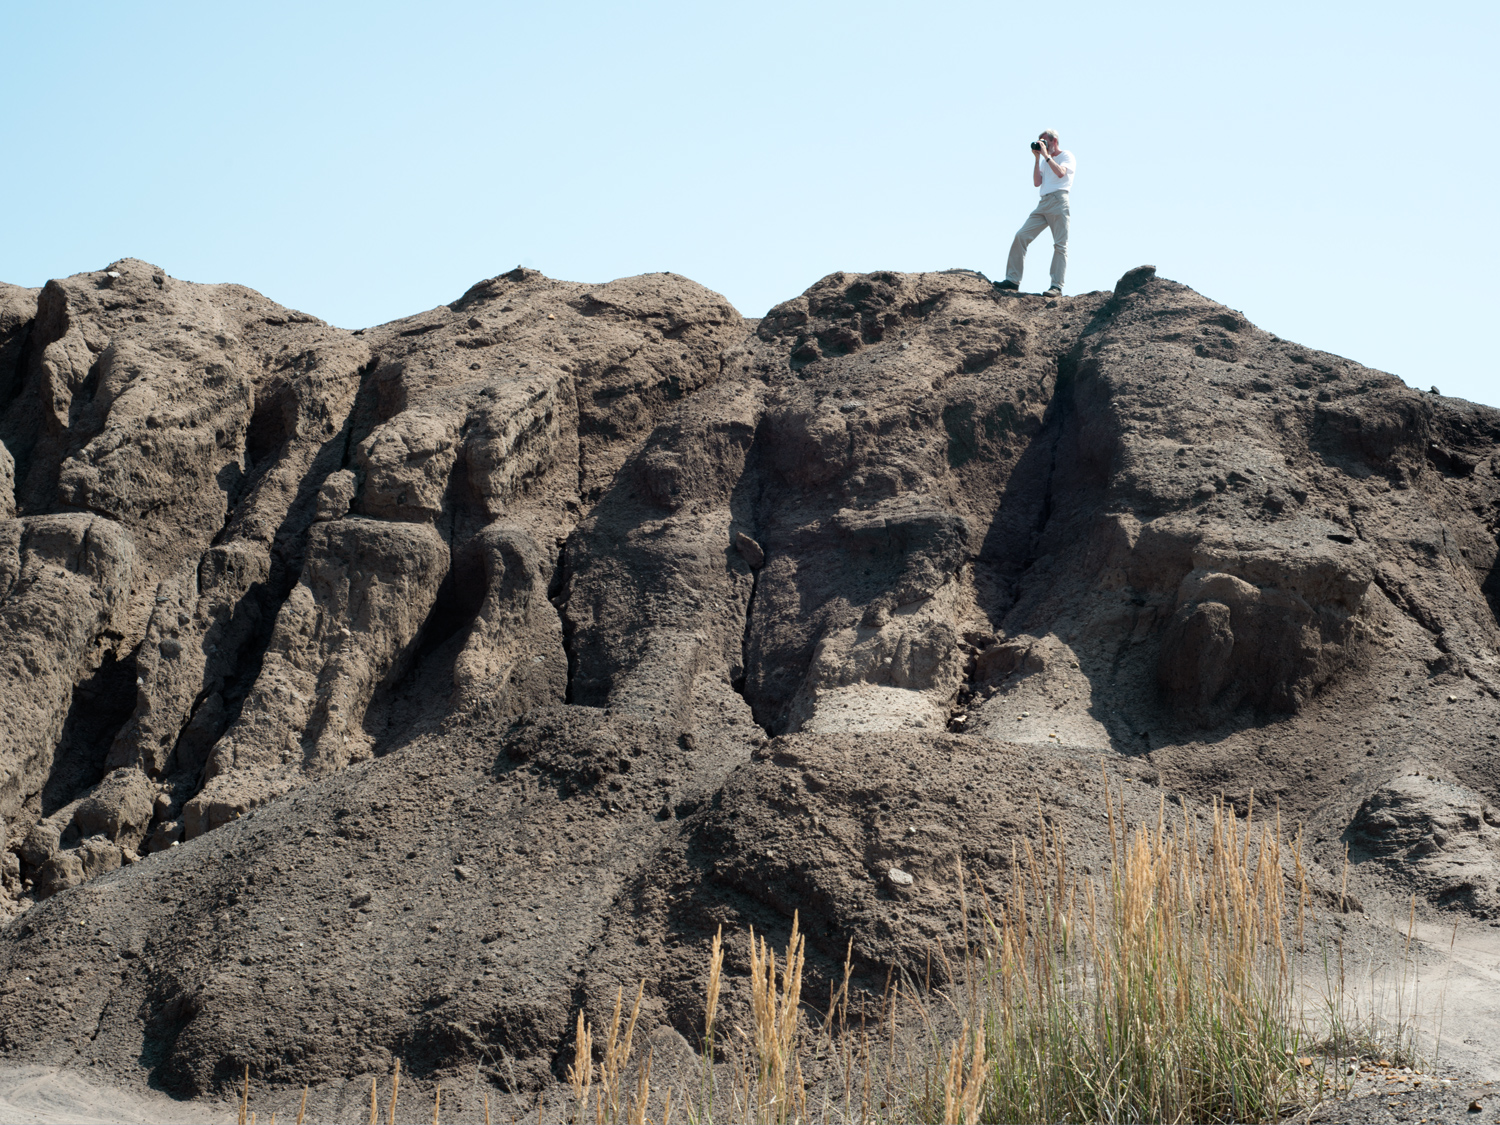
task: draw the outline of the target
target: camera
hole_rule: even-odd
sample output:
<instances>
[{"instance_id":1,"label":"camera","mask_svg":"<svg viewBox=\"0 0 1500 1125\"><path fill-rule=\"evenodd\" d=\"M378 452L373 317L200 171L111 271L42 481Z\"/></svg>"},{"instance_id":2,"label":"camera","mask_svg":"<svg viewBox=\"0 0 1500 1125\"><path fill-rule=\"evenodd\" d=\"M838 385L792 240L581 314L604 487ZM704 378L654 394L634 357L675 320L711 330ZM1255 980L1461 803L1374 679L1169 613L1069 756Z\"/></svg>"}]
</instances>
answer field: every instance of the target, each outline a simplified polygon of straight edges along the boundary
<instances>
[{"instance_id":1,"label":"camera","mask_svg":"<svg viewBox=\"0 0 1500 1125\"><path fill-rule=\"evenodd\" d=\"M1038 152L1043 152L1043 145L1038 141L1033 141L1030 146L1033 151Z\"/></svg>"}]
</instances>

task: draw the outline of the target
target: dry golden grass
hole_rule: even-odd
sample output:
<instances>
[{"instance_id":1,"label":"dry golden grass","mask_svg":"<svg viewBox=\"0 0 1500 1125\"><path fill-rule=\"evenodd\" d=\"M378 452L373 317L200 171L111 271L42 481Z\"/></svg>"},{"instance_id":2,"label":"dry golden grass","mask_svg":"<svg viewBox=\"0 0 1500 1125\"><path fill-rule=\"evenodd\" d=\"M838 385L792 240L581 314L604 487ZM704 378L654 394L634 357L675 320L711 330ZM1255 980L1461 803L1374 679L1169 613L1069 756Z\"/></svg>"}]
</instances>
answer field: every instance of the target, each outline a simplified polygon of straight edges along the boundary
<instances>
[{"instance_id":1,"label":"dry golden grass","mask_svg":"<svg viewBox=\"0 0 1500 1125\"><path fill-rule=\"evenodd\" d=\"M750 991L756 1073L754 1085L754 1119L759 1122L779 1123L806 1119L806 1091L797 1050L801 1013L801 985L804 967L805 939L798 931L799 920L795 914L778 986L776 956L764 938L750 931ZM745 1089L744 1105L748 1110L752 1101L750 1088Z\"/></svg>"},{"instance_id":2,"label":"dry golden grass","mask_svg":"<svg viewBox=\"0 0 1500 1125\"><path fill-rule=\"evenodd\" d=\"M984 1029L986 1088L977 1098L983 1120L1273 1121L1298 1095L1297 1051L1303 1026L1294 1005L1294 964L1286 946L1288 923L1301 924L1306 885L1289 915L1281 833L1254 830L1222 805L1214 810L1210 840L1200 841L1192 818L1168 826L1163 810L1156 824L1124 833L1111 807L1111 865L1101 884L1073 877L1064 839L1041 822L1037 846L1028 843L1009 897L982 907L982 933L961 966L962 993L952 999L967 1020Z\"/></svg>"}]
</instances>

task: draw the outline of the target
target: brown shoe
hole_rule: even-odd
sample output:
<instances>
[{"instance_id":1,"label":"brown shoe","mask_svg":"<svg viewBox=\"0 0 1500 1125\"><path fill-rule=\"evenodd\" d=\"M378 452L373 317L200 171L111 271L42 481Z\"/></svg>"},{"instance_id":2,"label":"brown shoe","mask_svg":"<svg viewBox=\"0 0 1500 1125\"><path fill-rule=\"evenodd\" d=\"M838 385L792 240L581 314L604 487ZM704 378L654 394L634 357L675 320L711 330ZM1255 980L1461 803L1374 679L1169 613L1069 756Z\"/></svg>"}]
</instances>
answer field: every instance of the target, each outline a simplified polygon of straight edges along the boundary
<instances>
[{"instance_id":1,"label":"brown shoe","mask_svg":"<svg viewBox=\"0 0 1500 1125\"><path fill-rule=\"evenodd\" d=\"M1043 296L1049 298L1056 298L1062 295L1061 287L1053 286L1044 291Z\"/></svg>"}]
</instances>

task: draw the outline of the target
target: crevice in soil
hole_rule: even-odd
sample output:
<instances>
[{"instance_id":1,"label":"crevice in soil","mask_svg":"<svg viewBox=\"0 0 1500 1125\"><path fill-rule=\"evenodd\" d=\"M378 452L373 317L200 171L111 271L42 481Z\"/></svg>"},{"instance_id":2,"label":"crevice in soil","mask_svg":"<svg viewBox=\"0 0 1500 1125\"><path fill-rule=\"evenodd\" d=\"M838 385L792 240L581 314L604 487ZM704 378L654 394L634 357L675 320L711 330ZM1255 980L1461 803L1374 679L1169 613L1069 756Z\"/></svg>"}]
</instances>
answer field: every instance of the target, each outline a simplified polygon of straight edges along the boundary
<instances>
[{"instance_id":1,"label":"crevice in soil","mask_svg":"<svg viewBox=\"0 0 1500 1125\"><path fill-rule=\"evenodd\" d=\"M762 506L765 502L766 482L763 460L763 436L761 422L757 422L747 450L741 474L730 494L731 541L726 550L737 555L738 549L733 540L735 531L743 530L761 547L762 557L760 566L750 566L751 588L745 605L740 644L740 666L737 675L732 676L730 686L746 702L753 720L769 737L773 737L771 726L758 715L755 703L748 694L757 602L760 591L760 576L766 564L764 541L768 522L763 519Z\"/></svg>"},{"instance_id":2,"label":"crevice in soil","mask_svg":"<svg viewBox=\"0 0 1500 1125\"><path fill-rule=\"evenodd\" d=\"M120 659L114 652L107 652L96 670L76 686L49 774L40 792L41 814L47 816L66 805L102 779L106 771L106 759L116 734L134 712L136 697L136 658L134 652Z\"/></svg>"},{"instance_id":3,"label":"crevice in soil","mask_svg":"<svg viewBox=\"0 0 1500 1125\"><path fill-rule=\"evenodd\" d=\"M362 721L365 732L375 741L377 756L383 756L406 742L429 721L435 722L446 712L453 686L453 666L463 646L466 633L482 605L488 589L483 569L475 551L454 553L449 570L439 586L432 608L421 627L407 661L398 661L374 691Z\"/></svg>"},{"instance_id":4,"label":"crevice in soil","mask_svg":"<svg viewBox=\"0 0 1500 1125\"><path fill-rule=\"evenodd\" d=\"M4 419L12 404L20 394L25 371L30 359L32 331L35 321L34 317L22 325L0 349L0 361L4 358L7 351L14 356L14 363L0 369L0 419ZM0 423L0 437L4 436L6 428Z\"/></svg>"},{"instance_id":5,"label":"crevice in soil","mask_svg":"<svg viewBox=\"0 0 1500 1125\"><path fill-rule=\"evenodd\" d=\"M575 488L581 511L586 501L584 493L585 463L584 422L582 407L582 392L581 385L584 379L583 373L575 368L569 376L573 393L574 431L576 443L576 465Z\"/></svg>"},{"instance_id":6,"label":"crevice in soil","mask_svg":"<svg viewBox=\"0 0 1500 1125\"><path fill-rule=\"evenodd\" d=\"M1041 545L1056 510L1072 510L1077 505L1059 504L1056 495L1061 449L1077 410L1072 397L1083 343L1081 339L1058 359L1057 380L1040 429L1022 459L1033 451L1045 451L1046 467L1040 474L1040 502L1030 523L1028 541L1024 554L1007 568L1004 558L978 558L973 560L974 567L988 571L985 584L992 596L984 612L994 628L1002 636L1004 619L1020 602L1040 556ZM995 638L965 634L964 642L973 650L967 661L965 675L953 700L953 714L966 713L983 704L1001 680L993 679L993 669L980 658ZM966 724L950 721L950 730L962 731ZM997 510L1005 507L1008 497L1003 497Z\"/></svg>"},{"instance_id":7,"label":"crevice in soil","mask_svg":"<svg viewBox=\"0 0 1500 1125\"><path fill-rule=\"evenodd\" d=\"M1411 598L1380 569L1376 568L1373 574L1373 581L1395 607L1408 616L1420 627L1435 637L1441 637L1445 630L1444 625L1423 606Z\"/></svg>"},{"instance_id":8,"label":"crevice in soil","mask_svg":"<svg viewBox=\"0 0 1500 1125\"><path fill-rule=\"evenodd\" d=\"M1497 562L1483 582L1481 589L1488 603L1493 618L1498 626L1500 626L1500 561Z\"/></svg>"},{"instance_id":9,"label":"crevice in soil","mask_svg":"<svg viewBox=\"0 0 1500 1125\"><path fill-rule=\"evenodd\" d=\"M1085 337L1101 328L1105 312L1101 310L1069 350L1058 357L1056 384L1035 442L1047 442L1048 461L1044 479L1041 502L1032 531L1031 545L1018 577L1023 581L1033 568L1038 558L1038 548L1058 507L1055 497L1061 449L1077 411L1073 395L1079 374ZM1062 505L1063 510L1072 511L1082 510L1084 505L1075 502Z\"/></svg>"},{"instance_id":10,"label":"crevice in soil","mask_svg":"<svg viewBox=\"0 0 1500 1125\"><path fill-rule=\"evenodd\" d=\"M283 386L266 396L257 398L244 439L244 471L231 496L228 515L232 516L246 497L252 493L255 485L281 459L295 434L295 404L290 387ZM225 529L230 526L231 520L226 518Z\"/></svg>"},{"instance_id":11,"label":"crevice in soil","mask_svg":"<svg viewBox=\"0 0 1500 1125\"><path fill-rule=\"evenodd\" d=\"M378 355L356 371L360 385L338 432L321 446L298 485L297 493L271 540L269 581L253 585L234 609L234 614L251 613L257 618L249 639L232 657L216 691L209 683L200 692L175 742L173 759L190 769L191 779L179 784L181 804L197 794L204 784L203 769L212 745L233 725L260 674L280 609L300 579L317 493L331 473L347 464L355 422L371 393L369 379L378 365ZM219 544L239 516L242 504L253 495L253 482L262 478L288 452L294 431L294 401L271 395L264 415L255 410L246 439L246 450L255 449L248 478L253 480L227 514L214 543ZM202 752L192 763L183 763L180 756L190 735L195 746L201 743ZM206 717L200 713L206 702L218 696L219 714Z\"/></svg>"},{"instance_id":12,"label":"crevice in soil","mask_svg":"<svg viewBox=\"0 0 1500 1125\"><path fill-rule=\"evenodd\" d=\"M775 737L775 731L771 723L761 721L756 715L756 707L747 694L747 687L752 631L756 598L759 591L759 570L751 569L752 585L750 594L746 604L744 628L742 632L741 647L741 667L738 675L731 680L731 688L745 701L751 712L752 721L763 731L768 738Z\"/></svg>"},{"instance_id":13,"label":"crevice in soil","mask_svg":"<svg viewBox=\"0 0 1500 1125\"><path fill-rule=\"evenodd\" d=\"M580 664L575 642L577 625L569 613L568 589L572 574L572 563L569 555L579 530L575 527L560 548L552 582L549 588L548 597L558 614L562 629L563 646L568 666L564 703L575 704L575 684Z\"/></svg>"},{"instance_id":14,"label":"crevice in soil","mask_svg":"<svg viewBox=\"0 0 1500 1125\"><path fill-rule=\"evenodd\" d=\"M372 695L363 720L364 731L376 741L377 753L383 756L446 714L453 689L453 668L488 593L488 579L474 536L486 523L485 507L473 491L467 459L460 453L451 469L437 525L449 548L449 564L427 616L417 633L408 659L395 663Z\"/></svg>"},{"instance_id":15,"label":"crevice in soil","mask_svg":"<svg viewBox=\"0 0 1500 1125\"><path fill-rule=\"evenodd\" d=\"M731 682L732 689L749 703L746 693L746 685L748 673L749 653L756 597L759 585L759 570L752 568L751 573L752 587L747 601L741 641L741 666L739 674Z\"/></svg>"}]
</instances>

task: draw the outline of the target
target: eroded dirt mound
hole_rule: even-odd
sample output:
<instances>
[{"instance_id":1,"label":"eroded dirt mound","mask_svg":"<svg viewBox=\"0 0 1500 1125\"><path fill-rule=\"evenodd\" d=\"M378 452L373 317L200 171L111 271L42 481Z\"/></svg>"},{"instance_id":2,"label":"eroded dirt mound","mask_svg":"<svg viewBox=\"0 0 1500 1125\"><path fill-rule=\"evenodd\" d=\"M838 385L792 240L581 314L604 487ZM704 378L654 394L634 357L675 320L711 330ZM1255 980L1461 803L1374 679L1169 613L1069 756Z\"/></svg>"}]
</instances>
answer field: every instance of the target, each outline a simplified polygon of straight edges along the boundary
<instances>
[{"instance_id":1,"label":"eroded dirt mound","mask_svg":"<svg viewBox=\"0 0 1500 1125\"><path fill-rule=\"evenodd\" d=\"M185 1094L219 1090L245 1067L277 1083L338 1082L401 1058L420 1075L483 1064L497 1080L535 1086L556 1075L579 1007L601 1023L618 987L648 979L647 1018L696 1038L705 942L722 923L739 969L746 926L778 936L800 912L818 981L837 972L849 942L869 982L957 939L957 874L1001 891L1015 845L1046 815L1096 864L1106 845L1105 784L1138 816L1255 800L1305 829L1315 877L1331 887L1349 849L1356 900L1416 892L1429 912L1500 913L1500 627L1500 411L1410 391L1395 378L1285 341L1144 266L1108 292L1054 300L998 292L974 273L833 275L754 322L691 281L665 274L581 286L516 269L431 312L361 332L340 331L238 286L190 285L132 259L32 291L0 286L0 801L8 927L0 944L0 1044L13 1058L120 1068Z\"/></svg>"}]
</instances>

